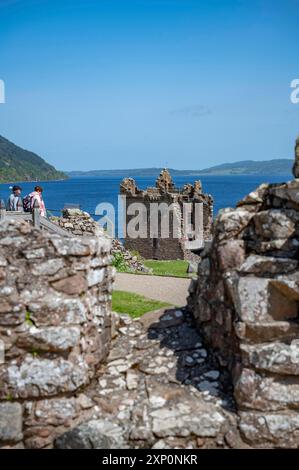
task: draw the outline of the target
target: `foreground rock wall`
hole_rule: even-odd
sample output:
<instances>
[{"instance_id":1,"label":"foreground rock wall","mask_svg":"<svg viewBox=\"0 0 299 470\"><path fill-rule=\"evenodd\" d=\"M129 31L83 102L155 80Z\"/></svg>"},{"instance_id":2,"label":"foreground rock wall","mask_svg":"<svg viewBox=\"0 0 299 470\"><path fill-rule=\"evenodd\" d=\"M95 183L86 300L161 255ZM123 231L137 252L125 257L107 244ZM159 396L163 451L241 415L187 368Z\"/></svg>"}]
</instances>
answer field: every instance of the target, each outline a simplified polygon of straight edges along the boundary
<instances>
[{"instance_id":1,"label":"foreground rock wall","mask_svg":"<svg viewBox=\"0 0 299 470\"><path fill-rule=\"evenodd\" d=\"M0 223L0 447L44 447L51 444L57 435L86 418L88 414L88 401L82 392L85 386L91 382L98 366L107 355L110 343L111 311L111 293L114 268L111 268L110 241L103 237L63 238L35 229L26 222L6 221Z\"/></svg>"},{"instance_id":2,"label":"foreground rock wall","mask_svg":"<svg viewBox=\"0 0 299 470\"><path fill-rule=\"evenodd\" d=\"M213 349L223 367L228 367L233 377L235 399L240 417L240 430L244 441L255 447L299 447L299 271L298 267L299 251L299 179L283 184L263 185L239 202L236 209L226 209L220 212L216 220L213 242L206 248L199 266L198 280L191 285L189 303L207 342Z\"/></svg>"},{"instance_id":3,"label":"foreground rock wall","mask_svg":"<svg viewBox=\"0 0 299 470\"><path fill-rule=\"evenodd\" d=\"M57 224L62 228L70 232L76 236L103 236L103 232L99 225L90 215L90 214L79 209L75 209L66 209L62 211L62 217L51 217L51 221ZM127 270L133 272L137 271L144 272L149 272L149 271L138 257L125 248L119 239L111 239L111 253L116 263L120 256L122 261L125 265Z\"/></svg>"}]
</instances>

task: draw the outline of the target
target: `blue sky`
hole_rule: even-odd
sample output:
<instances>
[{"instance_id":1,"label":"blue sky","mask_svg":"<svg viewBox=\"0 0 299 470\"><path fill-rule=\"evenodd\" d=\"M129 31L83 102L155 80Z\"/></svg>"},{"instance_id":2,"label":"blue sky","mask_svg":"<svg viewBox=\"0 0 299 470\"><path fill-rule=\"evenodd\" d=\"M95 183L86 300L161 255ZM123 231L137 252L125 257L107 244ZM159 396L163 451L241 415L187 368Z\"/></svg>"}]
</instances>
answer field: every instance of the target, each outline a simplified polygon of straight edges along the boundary
<instances>
[{"instance_id":1,"label":"blue sky","mask_svg":"<svg viewBox=\"0 0 299 470\"><path fill-rule=\"evenodd\" d=\"M299 76L298 41L299 0L43 0L0 0L0 77L6 84L6 104L0 106L0 134L20 145L36 152L60 169L97 169L166 166L175 168L198 169L220 163L248 159L292 158L295 137L299 134L299 106L290 102L290 82Z\"/></svg>"}]
</instances>

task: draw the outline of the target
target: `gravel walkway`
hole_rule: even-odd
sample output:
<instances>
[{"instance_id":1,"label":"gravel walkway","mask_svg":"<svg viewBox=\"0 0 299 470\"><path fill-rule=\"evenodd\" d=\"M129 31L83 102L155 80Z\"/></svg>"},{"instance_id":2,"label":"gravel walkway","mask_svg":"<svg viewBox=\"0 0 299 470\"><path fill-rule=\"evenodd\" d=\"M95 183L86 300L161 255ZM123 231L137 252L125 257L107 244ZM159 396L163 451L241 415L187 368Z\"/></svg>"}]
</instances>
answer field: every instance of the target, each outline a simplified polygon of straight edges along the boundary
<instances>
[{"instance_id":1,"label":"gravel walkway","mask_svg":"<svg viewBox=\"0 0 299 470\"><path fill-rule=\"evenodd\" d=\"M139 275L123 273L117 273L116 278L115 289L129 292L133 292L155 300L163 301L176 306L186 306L186 299L188 295L188 288L190 283L190 279L161 276L143 275Z\"/></svg>"}]
</instances>

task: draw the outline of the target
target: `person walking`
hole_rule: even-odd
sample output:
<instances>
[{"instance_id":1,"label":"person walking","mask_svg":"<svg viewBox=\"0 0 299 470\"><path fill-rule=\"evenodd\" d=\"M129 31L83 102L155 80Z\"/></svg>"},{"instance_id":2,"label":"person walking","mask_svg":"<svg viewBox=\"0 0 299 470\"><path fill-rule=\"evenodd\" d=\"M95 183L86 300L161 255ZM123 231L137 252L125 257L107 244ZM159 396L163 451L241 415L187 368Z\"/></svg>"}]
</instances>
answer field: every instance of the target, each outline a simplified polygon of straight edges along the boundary
<instances>
[{"instance_id":1,"label":"person walking","mask_svg":"<svg viewBox=\"0 0 299 470\"><path fill-rule=\"evenodd\" d=\"M9 188L12 190L12 194L9 197L7 203L7 211L18 211L18 207L19 203L20 200L20 205L22 205L21 195L22 189L20 186L16 185L13 186Z\"/></svg>"},{"instance_id":2,"label":"person walking","mask_svg":"<svg viewBox=\"0 0 299 470\"><path fill-rule=\"evenodd\" d=\"M46 217L46 210L44 201L42 196L43 188L40 186L35 186L34 191L24 198L23 204L25 212L32 212L35 202L36 201L37 201L39 208L40 214L42 217Z\"/></svg>"}]
</instances>

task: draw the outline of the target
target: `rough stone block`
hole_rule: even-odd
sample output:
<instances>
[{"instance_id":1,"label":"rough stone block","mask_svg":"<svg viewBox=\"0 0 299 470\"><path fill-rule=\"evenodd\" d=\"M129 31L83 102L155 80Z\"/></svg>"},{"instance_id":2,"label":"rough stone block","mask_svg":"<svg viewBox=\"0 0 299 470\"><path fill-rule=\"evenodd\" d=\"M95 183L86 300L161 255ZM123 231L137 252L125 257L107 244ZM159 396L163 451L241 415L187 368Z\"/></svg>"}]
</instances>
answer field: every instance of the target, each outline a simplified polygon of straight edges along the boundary
<instances>
[{"instance_id":1,"label":"rough stone block","mask_svg":"<svg viewBox=\"0 0 299 470\"><path fill-rule=\"evenodd\" d=\"M59 280L52 283L52 287L55 289L68 295L79 295L84 292L86 292L88 288L88 284L87 281L83 275L77 274L76 275L70 276L64 279Z\"/></svg>"},{"instance_id":2,"label":"rough stone block","mask_svg":"<svg viewBox=\"0 0 299 470\"><path fill-rule=\"evenodd\" d=\"M225 271L227 270L234 269L238 267L243 263L245 256L245 245L243 240L230 240L225 243L219 246L218 249L219 264L221 269Z\"/></svg>"},{"instance_id":3,"label":"rough stone block","mask_svg":"<svg viewBox=\"0 0 299 470\"><path fill-rule=\"evenodd\" d=\"M46 295L39 298L28 301L28 310L32 319L37 327L44 326L54 326L84 323L87 319L87 311L85 306L80 298L67 298L63 295L53 290L46 293Z\"/></svg>"},{"instance_id":4,"label":"rough stone block","mask_svg":"<svg viewBox=\"0 0 299 470\"><path fill-rule=\"evenodd\" d=\"M295 208L296 207L299 206L299 181L291 181L290 183L277 186L271 189L270 193L277 198L281 199L284 203L288 202L293 204Z\"/></svg>"},{"instance_id":5,"label":"rough stone block","mask_svg":"<svg viewBox=\"0 0 299 470\"><path fill-rule=\"evenodd\" d=\"M15 443L21 441L23 436L22 433L22 406L18 403L8 403L0 403L0 444L5 443Z\"/></svg>"},{"instance_id":6,"label":"rough stone block","mask_svg":"<svg viewBox=\"0 0 299 470\"><path fill-rule=\"evenodd\" d=\"M295 223L291 218L287 216L284 210L274 209L270 209L272 210L262 211L256 214L253 219L255 226L255 230L257 235L263 238L272 240L279 239L287 239L293 235L295 231Z\"/></svg>"},{"instance_id":7,"label":"rough stone block","mask_svg":"<svg viewBox=\"0 0 299 470\"><path fill-rule=\"evenodd\" d=\"M272 413L264 412L240 412L240 423L239 425L241 433L244 439L254 447L298 448L299 444L299 413L295 411L287 411L285 412Z\"/></svg>"},{"instance_id":8,"label":"rough stone block","mask_svg":"<svg viewBox=\"0 0 299 470\"><path fill-rule=\"evenodd\" d=\"M82 424L57 438L55 442L55 448L62 449L119 449L123 448L123 438L124 430L119 426L111 422L103 420L92 420Z\"/></svg>"},{"instance_id":9,"label":"rough stone block","mask_svg":"<svg viewBox=\"0 0 299 470\"><path fill-rule=\"evenodd\" d=\"M192 410L192 401L189 402L185 400L183 403L177 403L175 407L171 406L166 406L150 412L150 414L153 420L153 432L157 437L178 436L185 437L188 435L193 434L200 437L211 437L216 436L225 420L223 416L213 405L207 404L203 405L199 403L197 408Z\"/></svg>"},{"instance_id":10,"label":"rough stone block","mask_svg":"<svg viewBox=\"0 0 299 470\"><path fill-rule=\"evenodd\" d=\"M87 256L91 254L91 248L88 242L78 238L64 238L56 236L51 238L51 241L55 248L58 254L64 256Z\"/></svg>"},{"instance_id":11,"label":"rough stone block","mask_svg":"<svg viewBox=\"0 0 299 470\"><path fill-rule=\"evenodd\" d=\"M91 287L97 284L99 284L104 280L105 274L105 269L103 268L99 269L94 269L90 270L87 276L87 282L89 287Z\"/></svg>"},{"instance_id":12,"label":"rough stone block","mask_svg":"<svg viewBox=\"0 0 299 470\"><path fill-rule=\"evenodd\" d=\"M236 382L234 394L237 402L240 408L252 409L266 411L275 411L284 410L290 408L295 409L299 409L299 378L296 376L269 376L262 373L257 373L253 370L244 368L242 371L240 376Z\"/></svg>"},{"instance_id":13,"label":"rough stone block","mask_svg":"<svg viewBox=\"0 0 299 470\"><path fill-rule=\"evenodd\" d=\"M65 263L63 259L59 258L53 258L55 259L50 259L41 263L35 264L32 267L32 273L37 276L50 276L55 274L56 273L65 266Z\"/></svg>"},{"instance_id":14,"label":"rough stone block","mask_svg":"<svg viewBox=\"0 0 299 470\"><path fill-rule=\"evenodd\" d=\"M252 254L253 255L248 256L239 269L239 272L265 276L268 274L281 274L291 272L298 268L298 261L286 258L277 258Z\"/></svg>"},{"instance_id":15,"label":"rough stone block","mask_svg":"<svg viewBox=\"0 0 299 470\"><path fill-rule=\"evenodd\" d=\"M283 375L299 375L299 340L294 340L291 344L287 344L279 342L253 345L241 345L241 349L245 365L254 367L256 369Z\"/></svg>"},{"instance_id":16,"label":"rough stone block","mask_svg":"<svg viewBox=\"0 0 299 470\"><path fill-rule=\"evenodd\" d=\"M31 327L26 331L24 335L20 335L17 340L17 345L24 348L42 351L63 352L67 351L75 347L79 343L80 337L80 328L75 326L65 327L59 326L57 327L51 327L41 328Z\"/></svg>"},{"instance_id":17,"label":"rough stone block","mask_svg":"<svg viewBox=\"0 0 299 470\"><path fill-rule=\"evenodd\" d=\"M220 240L226 239L227 240L235 237L247 226L254 215L254 213L249 212L241 207L236 209L224 209L220 210L216 220L218 232L217 235Z\"/></svg>"},{"instance_id":18,"label":"rough stone block","mask_svg":"<svg viewBox=\"0 0 299 470\"><path fill-rule=\"evenodd\" d=\"M78 411L76 408L76 401L74 397L65 398L59 398L47 399L35 402L27 402L25 406L25 413L24 411L25 418L24 422L26 427L37 426L58 426L63 425L66 421L75 419L78 415Z\"/></svg>"},{"instance_id":19,"label":"rough stone block","mask_svg":"<svg viewBox=\"0 0 299 470\"><path fill-rule=\"evenodd\" d=\"M235 308L242 321L247 322L261 322L277 320L283 320L297 317L298 311L298 306L296 301L288 295L288 290L278 289L279 285L278 281L265 278L259 278L252 276L246 277L234 278L231 290Z\"/></svg>"},{"instance_id":20,"label":"rough stone block","mask_svg":"<svg viewBox=\"0 0 299 470\"><path fill-rule=\"evenodd\" d=\"M289 342L299 337L299 324L294 321L278 321L258 322L246 323L238 321L239 322L235 322L234 327L237 335L240 340L243 340L252 344L255 343L261 343L269 341L284 341Z\"/></svg>"},{"instance_id":21,"label":"rough stone block","mask_svg":"<svg viewBox=\"0 0 299 470\"><path fill-rule=\"evenodd\" d=\"M6 364L0 373L0 377L2 384L0 392L0 398L4 399L8 396L25 399L30 398L50 397L62 393L73 392L89 381L87 364L83 362L83 359L78 358L78 363L76 364L61 358L56 359L34 358L28 354L20 365L14 364Z\"/></svg>"}]
</instances>

